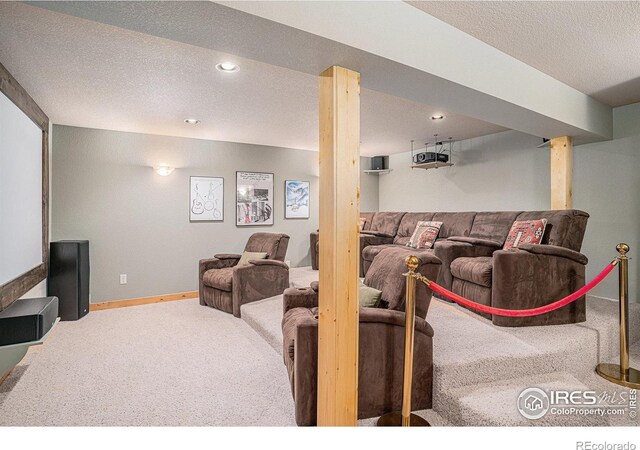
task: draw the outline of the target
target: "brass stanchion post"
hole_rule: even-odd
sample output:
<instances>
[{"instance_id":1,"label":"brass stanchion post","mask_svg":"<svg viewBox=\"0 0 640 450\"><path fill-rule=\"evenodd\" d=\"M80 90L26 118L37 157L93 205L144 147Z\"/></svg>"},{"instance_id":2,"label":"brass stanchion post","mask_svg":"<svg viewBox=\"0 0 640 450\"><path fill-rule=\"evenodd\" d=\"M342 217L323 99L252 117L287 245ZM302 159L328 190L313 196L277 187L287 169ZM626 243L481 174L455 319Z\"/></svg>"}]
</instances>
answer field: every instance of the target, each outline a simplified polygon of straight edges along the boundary
<instances>
[{"instance_id":1,"label":"brass stanchion post","mask_svg":"<svg viewBox=\"0 0 640 450\"><path fill-rule=\"evenodd\" d=\"M629 258L625 255L629 252L629 246L624 243L620 243L616 248L619 254L618 258L619 274L619 312L620 340L620 364L610 364L600 363L596 368L596 372L602 377L616 384L631 388L640 389L640 371L633 368L629 367L629 320L628 315L629 311L628 300L628 262Z\"/></svg>"},{"instance_id":2,"label":"brass stanchion post","mask_svg":"<svg viewBox=\"0 0 640 450\"><path fill-rule=\"evenodd\" d=\"M416 270L419 264L419 259L414 255L407 257L406 262L409 270L406 276L405 326L404 358L403 379L403 394L402 409L401 413L393 412L385 414L378 419L377 426L430 426L428 422L421 417L411 413L412 382L413 368L414 344L415 316L416 276Z\"/></svg>"}]
</instances>

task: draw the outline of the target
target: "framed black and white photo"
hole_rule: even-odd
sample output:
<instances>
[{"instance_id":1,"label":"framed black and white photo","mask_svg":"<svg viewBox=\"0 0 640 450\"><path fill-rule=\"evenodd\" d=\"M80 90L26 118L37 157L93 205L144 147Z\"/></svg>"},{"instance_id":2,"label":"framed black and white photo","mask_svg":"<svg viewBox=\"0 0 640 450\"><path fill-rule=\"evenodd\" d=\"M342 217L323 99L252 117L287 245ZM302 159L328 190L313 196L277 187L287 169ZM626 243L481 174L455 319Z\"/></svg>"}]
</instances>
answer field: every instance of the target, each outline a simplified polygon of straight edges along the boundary
<instances>
[{"instance_id":1,"label":"framed black and white photo","mask_svg":"<svg viewBox=\"0 0 640 450\"><path fill-rule=\"evenodd\" d=\"M236 226L245 226L273 225L274 221L273 208L274 176L272 173L251 172L236 172Z\"/></svg>"},{"instance_id":2,"label":"framed black and white photo","mask_svg":"<svg viewBox=\"0 0 640 450\"><path fill-rule=\"evenodd\" d=\"M287 180L285 183L285 219L308 219L310 214L310 182L306 181L299 181Z\"/></svg>"},{"instance_id":3,"label":"framed black and white photo","mask_svg":"<svg viewBox=\"0 0 640 450\"><path fill-rule=\"evenodd\" d=\"M216 177L204 177L190 176L189 218L191 222L220 221L224 221L224 179Z\"/></svg>"}]
</instances>

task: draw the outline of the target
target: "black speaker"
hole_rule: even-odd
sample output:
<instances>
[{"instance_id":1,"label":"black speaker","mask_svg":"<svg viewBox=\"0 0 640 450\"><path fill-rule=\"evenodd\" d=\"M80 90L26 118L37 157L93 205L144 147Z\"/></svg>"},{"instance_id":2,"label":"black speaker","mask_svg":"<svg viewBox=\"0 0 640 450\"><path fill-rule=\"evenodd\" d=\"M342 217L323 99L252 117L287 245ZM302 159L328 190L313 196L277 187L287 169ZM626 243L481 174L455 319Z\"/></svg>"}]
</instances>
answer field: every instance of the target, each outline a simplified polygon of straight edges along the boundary
<instances>
[{"instance_id":1,"label":"black speaker","mask_svg":"<svg viewBox=\"0 0 640 450\"><path fill-rule=\"evenodd\" d=\"M385 168L385 157L383 156L375 156L377 157L372 157L371 162L372 167L370 168L373 170L384 170Z\"/></svg>"},{"instance_id":2,"label":"black speaker","mask_svg":"<svg viewBox=\"0 0 640 450\"><path fill-rule=\"evenodd\" d=\"M89 241L84 240L80 241L58 241L50 243L50 254L48 284L48 295L59 297L59 317L64 321L78 320L89 312L89 279L90 275L89 254Z\"/></svg>"}]
</instances>

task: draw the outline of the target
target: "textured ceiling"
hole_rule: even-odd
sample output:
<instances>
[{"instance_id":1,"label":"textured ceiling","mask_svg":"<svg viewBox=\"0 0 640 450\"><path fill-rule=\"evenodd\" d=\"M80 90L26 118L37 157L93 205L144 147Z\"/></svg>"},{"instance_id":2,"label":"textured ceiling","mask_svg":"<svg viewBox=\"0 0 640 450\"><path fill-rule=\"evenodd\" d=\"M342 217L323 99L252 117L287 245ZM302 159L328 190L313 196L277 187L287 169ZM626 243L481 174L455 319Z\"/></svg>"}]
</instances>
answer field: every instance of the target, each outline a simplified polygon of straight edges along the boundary
<instances>
[{"instance_id":1,"label":"textured ceiling","mask_svg":"<svg viewBox=\"0 0 640 450\"><path fill-rule=\"evenodd\" d=\"M0 2L0 60L28 91L56 124L248 143L315 150L318 144L317 105L317 77L284 68L223 54L218 52L57 13L23 4ZM462 139L498 132L505 129L474 119L444 112L448 117L439 123L429 119L439 108L364 89L361 94L362 126L362 155L390 154L408 150L410 138L421 142L435 134ZM240 71L232 74L219 73L214 64L231 59L240 65ZM183 119L196 117L202 122L195 126L184 124Z\"/></svg>"},{"instance_id":2,"label":"textured ceiling","mask_svg":"<svg viewBox=\"0 0 640 450\"><path fill-rule=\"evenodd\" d=\"M617 106L640 102L640 2L634 1L421 1L408 3L481 40L566 84L611 106Z\"/></svg>"}]
</instances>

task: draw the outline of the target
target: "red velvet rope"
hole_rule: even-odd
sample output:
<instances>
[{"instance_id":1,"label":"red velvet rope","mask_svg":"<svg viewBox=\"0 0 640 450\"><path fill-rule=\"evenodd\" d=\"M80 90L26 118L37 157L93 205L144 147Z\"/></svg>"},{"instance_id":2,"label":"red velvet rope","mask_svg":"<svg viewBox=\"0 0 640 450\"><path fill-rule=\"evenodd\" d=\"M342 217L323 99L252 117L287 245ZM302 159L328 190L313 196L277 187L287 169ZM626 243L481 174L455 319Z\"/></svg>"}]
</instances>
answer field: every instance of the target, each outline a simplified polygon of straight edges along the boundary
<instances>
[{"instance_id":1,"label":"red velvet rope","mask_svg":"<svg viewBox=\"0 0 640 450\"><path fill-rule=\"evenodd\" d=\"M605 269L590 282L577 291L562 299L544 306L531 309L519 310L511 310L493 307L477 303L460 296L442 287L434 282L430 282L429 285L432 290L446 297L463 306L474 309L478 311L494 315L513 317L526 317L539 315L550 312L563 307L579 299L602 281L615 267L616 260L608 265Z\"/></svg>"}]
</instances>

